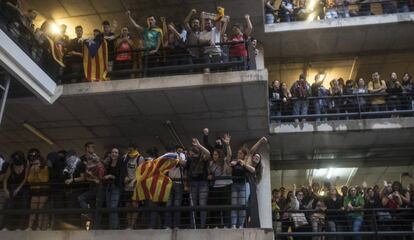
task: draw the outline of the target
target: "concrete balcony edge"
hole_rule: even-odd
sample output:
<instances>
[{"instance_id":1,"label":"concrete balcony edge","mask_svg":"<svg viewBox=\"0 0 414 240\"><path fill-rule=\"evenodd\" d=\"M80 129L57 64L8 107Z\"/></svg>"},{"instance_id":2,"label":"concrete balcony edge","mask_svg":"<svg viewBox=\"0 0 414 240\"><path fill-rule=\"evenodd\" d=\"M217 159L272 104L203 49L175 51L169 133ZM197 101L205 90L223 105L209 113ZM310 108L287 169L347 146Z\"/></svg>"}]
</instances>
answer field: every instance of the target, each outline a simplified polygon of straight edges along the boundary
<instances>
[{"instance_id":1,"label":"concrete balcony edge","mask_svg":"<svg viewBox=\"0 0 414 240\"><path fill-rule=\"evenodd\" d=\"M241 239L248 240L274 240L273 229L178 229L176 230L108 230L86 231L79 230L73 231L4 231L0 232L0 238L10 240L26 239L37 240L46 240L50 239L57 240L76 240L80 239L97 240L109 240L118 239L122 235L123 240L147 239L168 240L174 239L187 240L197 239L200 240L223 239L224 235L226 240L237 240Z\"/></svg>"},{"instance_id":2,"label":"concrete balcony edge","mask_svg":"<svg viewBox=\"0 0 414 240\"><path fill-rule=\"evenodd\" d=\"M364 16L345 18L334 19L330 19L318 21L303 21L284 23L265 24L265 33L272 33L292 31L308 30L317 29L335 28L342 27L356 27L369 25L386 24L406 22L414 22L414 11L409 13L403 13L389 14L370 16Z\"/></svg>"},{"instance_id":3,"label":"concrete balcony edge","mask_svg":"<svg viewBox=\"0 0 414 240\"><path fill-rule=\"evenodd\" d=\"M256 70L203 74L181 75L157 77L139 78L123 80L115 80L99 82L94 82L71 84L63 85L63 91L62 96L92 95L97 94L102 94L116 92L129 92L146 91L166 89L183 88L188 88L204 86L231 85L241 83L266 82L268 81L268 73L266 69L259 70Z\"/></svg>"},{"instance_id":4,"label":"concrete balcony edge","mask_svg":"<svg viewBox=\"0 0 414 240\"><path fill-rule=\"evenodd\" d=\"M369 119L347 120L324 121L318 122L308 122L296 124L294 123L270 123L269 128L270 134L302 133L319 132L336 132L357 131L378 130L397 129L410 128L414 128L414 117L403 117L401 118L389 118Z\"/></svg>"}]
</instances>

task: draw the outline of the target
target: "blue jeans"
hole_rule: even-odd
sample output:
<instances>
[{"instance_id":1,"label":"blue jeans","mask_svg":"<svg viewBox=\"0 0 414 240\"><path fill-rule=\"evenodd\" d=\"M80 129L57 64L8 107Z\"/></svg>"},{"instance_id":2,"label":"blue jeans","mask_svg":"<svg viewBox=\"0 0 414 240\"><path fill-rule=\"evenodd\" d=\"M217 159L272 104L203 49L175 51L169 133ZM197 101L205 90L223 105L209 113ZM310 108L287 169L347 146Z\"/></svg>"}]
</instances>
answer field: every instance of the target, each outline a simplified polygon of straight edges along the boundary
<instances>
[{"instance_id":1,"label":"blue jeans","mask_svg":"<svg viewBox=\"0 0 414 240\"><path fill-rule=\"evenodd\" d=\"M95 203L95 208L97 209L102 208L103 204L104 196L104 190L102 186L103 185L98 185L91 188L91 189L86 192L85 192L78 197L78 201L80 205L80 207L86 209L90 208L90 206L88 202L93 203ZM93 222L93 229L99 229L102 217L102 213L98 211L95 211Z\"/></svg>"},{"instance_id":2,"label":"blue jeans","mask_svg":"<svg viewBox=\"0 0 414 240\"><path fill-rule=\"evenodd\" d=\"M246 183L233 183L232 187L231 188L231 204L234 205L246 205ZM243 227L245 222L246 214L246 210L232 210L231 213L231 225L241 227Z\"/></svg>"},{"instance_id":3,"label":"blue jeans","mask_svg":"<svg viewBox=\"0 0 414 240\"><path fill-rule=\"evenodd\" d=\"M352 228L352 232L360 232L361 227L363 222L363 217L361 216L357 216L359 217L348 217L348 223L351 228ZM352 238L355 240L360 240L362 236L356 235Z\"/></svg>"},{"instance_id":4,"label":"blue jeans","mask_svg":"<svg viewBox=\"0 0 414 240\"><path fill-rule=\"evenodd\" d=\"M205 206L207 205L208 193L208 185L207 181L194 181L190 182L190 204L192 207L197 206ZM206 211L200 211L200 226L201 228L205 228L206 223L207 213ZM196 224L195 218L196 218L196 211L192 212L191 221L192 227L195 228Z\"/></svg>"},{"instance_id":5,"label":"blue jeans","mask_svg":"<svg viewBox=\"0 0 414 240\"><path fill-rule=\"evenodd\" d=\"M317 100L314 102L315 114L319 115L323 113L324 114L328 113L327 112L327 108L323 105L321 104L319 100ZM320 121L321 119L322 118L318 117L317 116L316 121ZM325 116L323 120L326 121L327 119Z\"/></svg>"},{"instance_id":6,"label":"blue jeans","mask_svg":"<svg viewBox=\"0 0 414 240\"><path fill-rule=\"evenodd\" d=\"M173 185L170 194L169 199L166 205L167 208L174 206L174 207L178 207L182 205L183 191L183 184L175 182L173 182ZM172 213L170 212L166 212L165 215L165 224L164 222L165 227L171 227L169 228L175 227L179 227L180 225L180 221L181 215L179 211L177 211Z\"/></svg>"},{"instance_id":7,"label":"blue jeans","mask_svg":"<svg viewBox=\"0 0 414 240\"><path fill-rule=\"evenodd\" d=\"M121 189L117 186L114 184L112 184L107 186L106 191L106 202L107 208L118 208L121 193ZM119 229L119 216L118 212L111 212L109 215L109 225L110 229Z\"/></svg>"},{"instance_id":8,"label":"blue jeans","mask_svg":"<svg viewBox=\"0 0 414 240\"><path fill-rule=\"evenodd\" d=\"M293 113L295 115L307 115L308 113L308 109L309 101L305 100L296 100L298 101L294 102Z\"/></svg>"}]
</instances>

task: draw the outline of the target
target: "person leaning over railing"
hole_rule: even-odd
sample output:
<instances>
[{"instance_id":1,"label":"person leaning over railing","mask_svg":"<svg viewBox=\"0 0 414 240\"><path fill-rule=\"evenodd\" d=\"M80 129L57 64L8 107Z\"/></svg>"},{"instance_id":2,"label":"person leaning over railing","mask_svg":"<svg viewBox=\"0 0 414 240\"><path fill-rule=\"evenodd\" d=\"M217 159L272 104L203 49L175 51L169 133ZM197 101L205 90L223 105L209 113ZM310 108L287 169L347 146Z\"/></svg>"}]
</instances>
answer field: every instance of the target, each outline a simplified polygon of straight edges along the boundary
<instances>
[{"instance_id":1,"label":"person leaning over railing","mask_svg":"<svg viewBox=\"0 0 414 240\"><path fill-rule=\"evenodd\" d=\"M357 191L355 187L350 187L349 190L348 194L349 195L344 198L344 207L347 212L348 224L352 232L359 232L361 228L363 221L363 212L361 211L364 207L365 202L363 196L359 194L357 194ZM362 236L356 235L352 238L355 240L360 240Z\"/></svg>"},{"instance_id":2,"label":"person leaning over railing","mask_svg":"<svg viewBox=\"0 0 414 240\"><path fill-rule=\"evenodd\" d=\"M30 187L31 198L30 203L30 209L43 209L48 199L49 191L49 186L38 184L44 184L49 182L49 171L46 160L41 156L39 150L35 149L31 149L28 154L28 158L30 165L27 181L29 183ZM31 214L29 218L29 222L27 230L32 230L37 216L37 230L44 230L48 223L47 214Z\"/></svg>"},{"instance_id":3,"label":"person leaning over railing","mask_svg":"<svg viewBox=\"0 0 414 240\"><path fill-rule=\"evenodd\" d=\"M373 80L368 83L368 92L371 93L375 94L380 93L385 93L387 89L387 86L385 81L380 79L380 75L378 72L374 72L373 74L372 72L372 79ZM385 111L386 109L386 104L385 97L383 96L378 96L374 97L371 97L371 111L375 112L380 111Z\"/></svg>"}]
</instances>

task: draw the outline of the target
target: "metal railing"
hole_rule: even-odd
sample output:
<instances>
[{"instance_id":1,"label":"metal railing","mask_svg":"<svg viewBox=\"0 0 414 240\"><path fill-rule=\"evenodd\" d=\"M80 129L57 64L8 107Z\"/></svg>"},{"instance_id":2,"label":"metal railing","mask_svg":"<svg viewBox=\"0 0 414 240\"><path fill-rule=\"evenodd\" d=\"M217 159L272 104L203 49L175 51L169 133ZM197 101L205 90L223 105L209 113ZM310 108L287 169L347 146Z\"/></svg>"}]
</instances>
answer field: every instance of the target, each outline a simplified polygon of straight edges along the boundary
<instances>
[{"instance_id":1,"label":"metal railing","mask_svg":"<svg viewBox=\"0 0 414 240\"><path fill-rule=\"evenodd\" d=\"M213 181L198 181L197 190L190 179L174 179L168 202L154 202L150 200L136 201L132 199L133 191L127 191L122 187L118 187L112 184L102 184L96 185L85 182L73 184L53 183L25 185L15 197L6 198L4 191L0 189L0 229L7 230L45 230L49 229L58 230L83 229L143 229L188 228L192 229L205 228L229 228L233 225L238 226L238 220L243 217L243 227L248 224L249 203L245 188L240 195L236 195L231 183L222 187L215 187ZM216 177L215 180L236 180L238 177ZM35 187L41 187L40 191Z\"/></svg>"},{"instance_id":2,"label":"metal railing","mask_svg":"<svg viewBox=\"0 0 414 240\"><path fill-rule=\"evenodd\" d=\"M308 97L303 99L297 98L287 98L286 100L271 98L269 99L270 109L270 122L288 122L300 120L318 121L337 120L362 119L371 118L381 118L396 117L413 116L414 112L414 104L413 93L400 93L396 94L380 93L374 94L359 94L335 96Z\"/></svg>"},{"instance_id":3,"label":"metal railing","mask_svg":"<svg viewBox=\"0 0 414 240\"><path fill-rule=\"evenodd\" d=\"M343 239L347 237L361 239L412 239L414 236L414 208L365 208L354 211L348 211L337 209L302 210L296 211L289 210L287 211L274 211L274 225L275 239L287 239L290 237L301 239L306 239L312 237L312 239L337 239ZM292 218L292 214L300 214L304 217L301 219L301 223L297 222Z\"/></svg>"},{"instance_id":4,"label":"metal railing","mask_svg":"<svg viewBox=\"0 0 414 240\"><path fill-rule=\"evenodd\" d=\"M353 17L378 15L409 12L414 11L414 3L410 0L398 0L394 1L388 0L339 0L318 0L314 1L306 0L285 0L281 1L265 1L272 3L272 9L265 4L265 23L268 24L299 21L314 21L332 19L348 18Z\"/></svg>"}]
</instances>

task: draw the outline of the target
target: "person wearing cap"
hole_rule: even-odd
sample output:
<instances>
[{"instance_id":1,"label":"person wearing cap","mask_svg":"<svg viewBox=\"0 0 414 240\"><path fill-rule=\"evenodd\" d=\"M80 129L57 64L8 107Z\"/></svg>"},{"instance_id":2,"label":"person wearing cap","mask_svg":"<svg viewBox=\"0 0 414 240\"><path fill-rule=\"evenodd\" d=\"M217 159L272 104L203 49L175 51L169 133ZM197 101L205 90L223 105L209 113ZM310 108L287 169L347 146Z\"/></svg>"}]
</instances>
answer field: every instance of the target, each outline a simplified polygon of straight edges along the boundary
<instances>
[{"instance_id":1,"label":"person wearing cap","mask_svg":"<svg viewBox=\"0 0 414 240\"><path fill-rule=\"evenodd\" d=\"M26 185L29 167L24 155L24 153L20 151L15 151L11 156L11 163L5 175L3 183L3 189L5 193L6 198L5 209L15 210L24 209L28 209L29 201L29 196L30 192L28 186ZM27 229L27 215L14 215L12 216L5 216L7 229Z\"/></svg>"}]
</instances>

